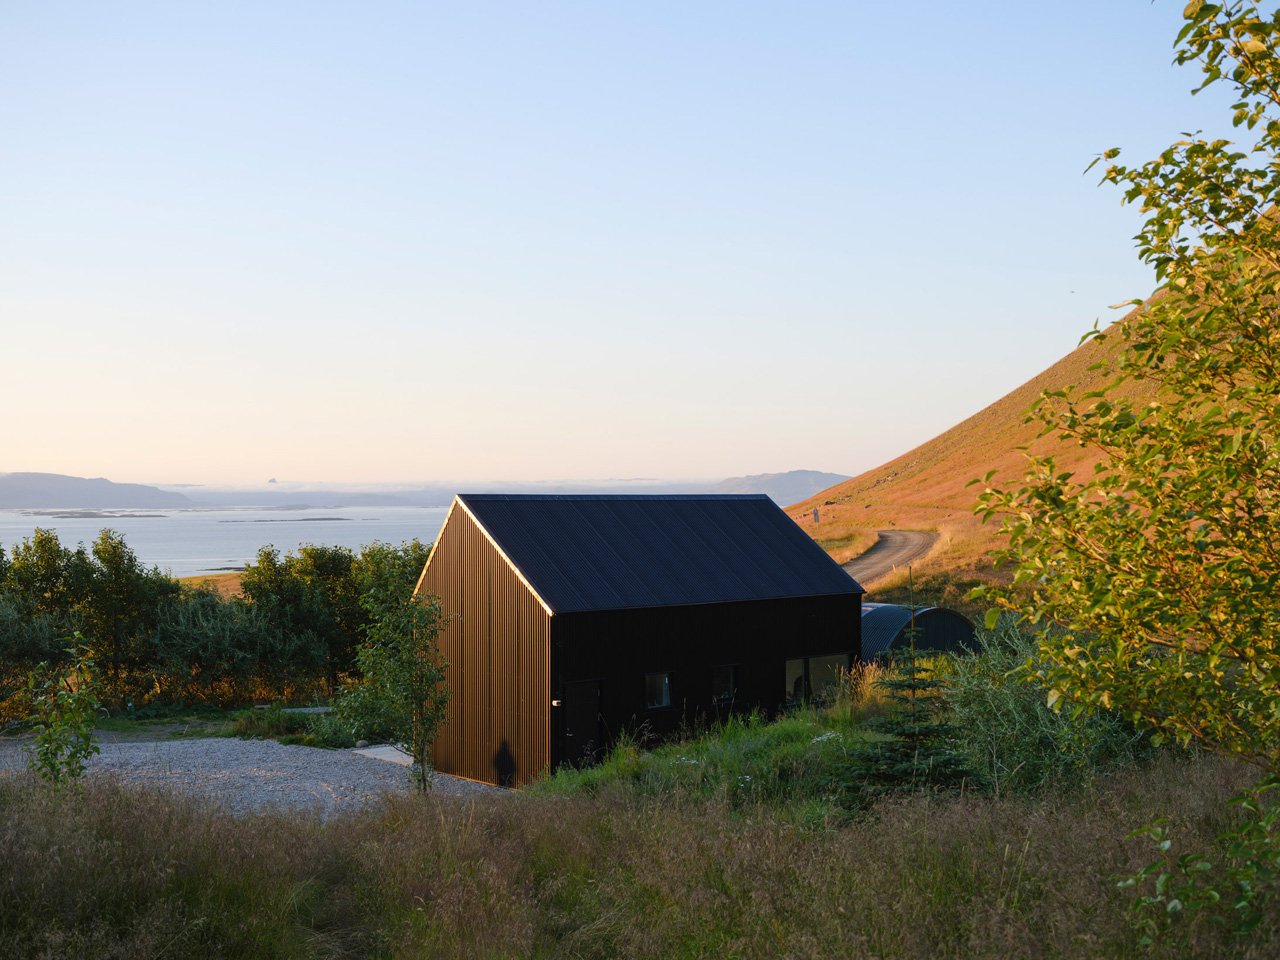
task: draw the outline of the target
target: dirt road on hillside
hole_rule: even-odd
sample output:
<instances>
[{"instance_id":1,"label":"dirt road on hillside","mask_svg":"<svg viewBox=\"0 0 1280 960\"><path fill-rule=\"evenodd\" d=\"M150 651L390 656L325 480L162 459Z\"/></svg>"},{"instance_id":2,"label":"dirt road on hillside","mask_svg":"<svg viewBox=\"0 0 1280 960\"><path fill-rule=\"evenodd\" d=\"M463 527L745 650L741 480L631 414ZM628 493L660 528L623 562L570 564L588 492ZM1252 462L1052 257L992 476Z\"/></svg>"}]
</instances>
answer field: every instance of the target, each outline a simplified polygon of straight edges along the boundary
<instances>
[{"instance_id":1,"label":"dirt road on hillside","mask_svg":"<svg viewBox=\"0 0 1280 960\"><path fill-rule=\"evenodd\" d=\"M865 588L869 583L892 573L895 569L920 559L926 555L937 541L939 535L935 532L900 530L879 530L877 542L865 552L843 565L843 569L847 572Z\"/></svg>"}]
</instances>

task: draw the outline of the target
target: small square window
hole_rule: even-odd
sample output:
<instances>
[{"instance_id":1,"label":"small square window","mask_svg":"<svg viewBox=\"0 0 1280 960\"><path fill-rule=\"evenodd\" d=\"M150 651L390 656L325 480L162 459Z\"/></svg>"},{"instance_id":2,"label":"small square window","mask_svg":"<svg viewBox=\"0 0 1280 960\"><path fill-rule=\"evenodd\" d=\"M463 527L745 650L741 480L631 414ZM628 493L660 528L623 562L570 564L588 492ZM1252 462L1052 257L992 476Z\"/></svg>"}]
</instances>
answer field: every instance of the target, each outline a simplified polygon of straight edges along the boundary
<instances>
[{"instance_id":1,"label":"small square window","mask_svg":"<svg viewBox=\"0 0 1280 960\"><path fill-rule=\"evenodd\" d=\"M668 707L671 703L671 676L669 672L645 674L645 692L646 708L653 709Z\"/></svg>"},{"instance_id":2,"label":"small square window","mask_svg":"<svg viewBox=\"0 0 1280 960\"><path fill-rule=\"evenodd\" d=\"M712 701L718 704L727 704L733 701L737 692L737 665L718 665L713 667L712 676Z\"/></svg>"}]
</instances>

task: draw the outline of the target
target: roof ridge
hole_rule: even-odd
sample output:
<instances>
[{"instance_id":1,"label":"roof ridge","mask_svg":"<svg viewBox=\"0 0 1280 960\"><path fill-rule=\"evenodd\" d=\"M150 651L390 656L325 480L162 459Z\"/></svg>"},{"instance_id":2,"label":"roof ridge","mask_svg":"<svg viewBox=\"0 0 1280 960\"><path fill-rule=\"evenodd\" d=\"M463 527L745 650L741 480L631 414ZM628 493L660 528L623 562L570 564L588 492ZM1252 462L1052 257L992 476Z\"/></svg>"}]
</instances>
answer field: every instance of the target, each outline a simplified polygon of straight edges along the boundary
<instances>
[{"instance_id":1,"label":"roof ridge","mask_svg":"<svg viewBox=\"0 0 1280 960\"><path fill-rule=\"evenodd\" d=\"M750 501L772 499L766 494L761 493L743 494L714 494L710 493L670 494L566 494L514 493L457 493L460 498L475 500L580 501L665 501L726 500Z\"/></svg>"}]
</instances>

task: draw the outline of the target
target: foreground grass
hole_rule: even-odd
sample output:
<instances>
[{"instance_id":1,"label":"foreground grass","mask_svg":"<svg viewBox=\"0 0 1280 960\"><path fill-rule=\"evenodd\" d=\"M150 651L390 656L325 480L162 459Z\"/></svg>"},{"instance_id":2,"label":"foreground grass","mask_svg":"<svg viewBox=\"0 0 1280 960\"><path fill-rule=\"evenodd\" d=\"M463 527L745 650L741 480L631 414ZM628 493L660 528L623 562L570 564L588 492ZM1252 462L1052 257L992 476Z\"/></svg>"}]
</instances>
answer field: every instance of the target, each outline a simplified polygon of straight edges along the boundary
<instances>
[{"instance_id":1,"label":"foreground grass","mask_svg":"<svg viewBox=\"0 0 1280 960\"><path fill-rule=\"evenodd\" d=\"M1144 845L1120 839L1157 813L1171 814L1184 843L1204 847L1223 826L1226 796L1249 780L1249 772L1217 760L1181 762L1166 758L1150 769L1119 775L1077 794L1027 801L919 796L883 803L863 818L836 826L805 829L768 808L648 797L609 787L574 795L500 795L468 805L406 798L326 822L294 815L229 816L199 802L92 781L83 791L53 792L25 775L0 777L0 957L665 957L1258 957L1274 956L1280 917L1272 916L1244 943L1234 943L1209 926L1189 928L1187 942L1140 954L1112 876L1133 871L1151 858Z\"/></svg>"},{"instance_id":2,"label":"foreground grass","mask_svg":"<svg viewBox=\"0 0 1280 960\"><path fill-rule=\"evenodd\" d=\"M130 739L183 739L209 737L237 737L245 739L273 739L285 744L312 746L323 748L354 745L344 740L340 742L315 736L312 723L315 714L286 711L278 703L267 707L222 708L200 705L165 708L150 707L134 715L120 714L97 718L94 728L100 733L118 734Z\"/></svg>"},{"instance_id":3,"label":"foreground grass","mask_svg":"<svg viewBox=\"0 0 1280 960\"><path fill-rule=\"evenodd\" d=\"M868 731L862 724L881 704L877 701L852 706L800 710L770 723L760 716L732 717L701 734L646 750L638 740L624 738L599 764L579 770L564 769L528 789L534 795L561 796L617 789L639 798L713 802L733 811L766 807L803 825L814 825L845 814L848 799L842 783L851 756L882 735Z\"/></svg>"},{"instance_id":4,"label":"foreground grass","mask_svg":"<svg viewBox=\"0 0 1280 960\"><path fill-rule=\"evenodd\" d=\"M98 731L144 738L157 737L175 738L229 735L230 727L235 712L222 708L198 704L164 708L147 707L133 715L125 713L99 716L94 723Z\"/></svg>"}]
</instances>

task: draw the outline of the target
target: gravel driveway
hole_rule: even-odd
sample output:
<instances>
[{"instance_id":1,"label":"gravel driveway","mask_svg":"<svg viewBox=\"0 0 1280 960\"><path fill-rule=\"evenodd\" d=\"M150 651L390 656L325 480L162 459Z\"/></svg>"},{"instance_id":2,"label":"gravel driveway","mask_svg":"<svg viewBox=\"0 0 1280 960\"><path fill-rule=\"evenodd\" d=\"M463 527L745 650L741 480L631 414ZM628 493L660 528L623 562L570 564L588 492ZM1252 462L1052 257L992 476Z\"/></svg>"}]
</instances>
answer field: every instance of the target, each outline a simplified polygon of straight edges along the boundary
<instances>
[{"instance_id":1,"label":"gravel driveway","mask_svg":"<svg viewBox=\"0 0 1280 960\"><path fill-rule=\"evenodd\" d=\"M875 544L858 556L843 564L843 569L863 586L889 574L897 569L922 558L930 551L939 538L939 533L928 531L894 530L880 530Z\"/></svg>"},{"instance_id":2,"label":"gravel driveway","mask_svg":"<svg viewBox=\"0 0 1280 960\"><path fill-rule=\"evenodd\" d=\"M329 750L300 746L284 746L272 740L244 740L231 738L101 742L101 753L90 760L89 776L112 775L124 782L208 797L235 812L275 809L309 810L323 815L359 807L388 793L407 793L411 788L407 768L346 750ZM437 774L431 792L438 797L472 797L499 790L495 787ZM26 768L21 740L0 740L0 772Z\"/></svg>"}]
</instances>

